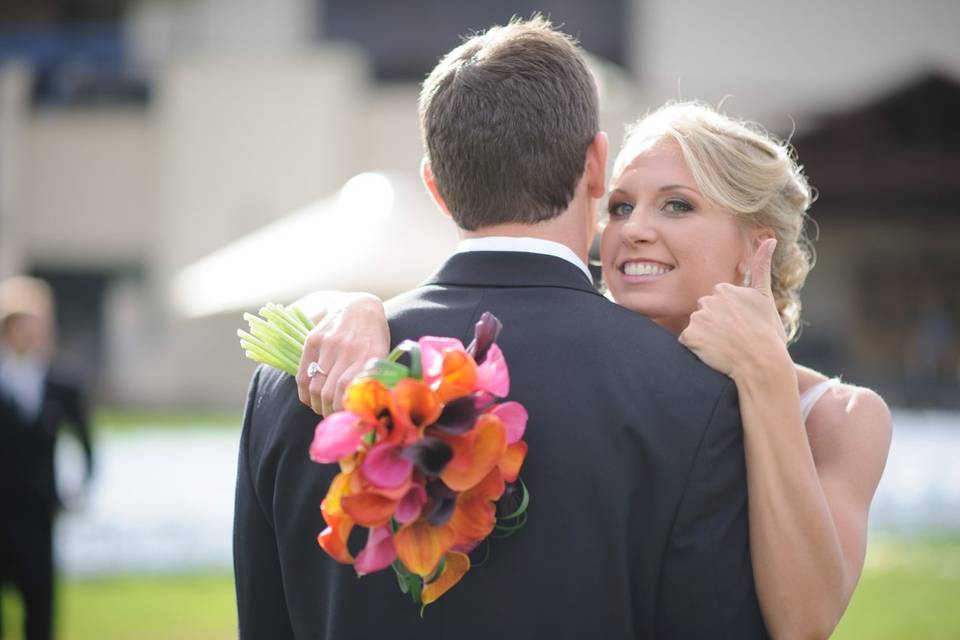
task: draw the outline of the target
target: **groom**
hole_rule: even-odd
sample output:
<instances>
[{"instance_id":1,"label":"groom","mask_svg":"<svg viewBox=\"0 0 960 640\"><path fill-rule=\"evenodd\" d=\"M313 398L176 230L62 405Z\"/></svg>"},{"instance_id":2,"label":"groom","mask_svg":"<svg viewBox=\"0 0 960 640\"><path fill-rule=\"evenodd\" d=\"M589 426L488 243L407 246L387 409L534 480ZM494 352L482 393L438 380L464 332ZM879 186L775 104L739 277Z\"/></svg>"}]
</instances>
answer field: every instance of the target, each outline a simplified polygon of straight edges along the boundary
<instances>
[{"instance_id":1,"label":"groom","mask_svg":"<svg viewBox=\"0 0 960 640\"><path fill-rule=\"evenodd\" d=\"M462 238L458 251L423 285L386 303L393 343L423 335L454 336L467 342L481 313L491 311L505 324L499 342L511 367L511 398L522 402L531 414L525 437L530 449L522 474L532 496L527 525L510 539L492 541L489 558L421 616L388 570L358 579L352 568L336 563L317 546L316 537L324 526L318 507L337 468L310 462L307 452L318 417L299 401L296 380L266 366L257 370L250 388L242 434L236 496L235 559L240 632L242 639L439 638L752 638L765 636L751 573L744 460L735 389L728 379L706 367L651 321L607 301L594 290L585 263L595 224L596 201L604 192L607 140L598 129L597 91L576 45L540 18L491 29L451 51L426 79L419 104L427 155L421 175L438 206L455 220Z\"/></svg>"}]
</instances>

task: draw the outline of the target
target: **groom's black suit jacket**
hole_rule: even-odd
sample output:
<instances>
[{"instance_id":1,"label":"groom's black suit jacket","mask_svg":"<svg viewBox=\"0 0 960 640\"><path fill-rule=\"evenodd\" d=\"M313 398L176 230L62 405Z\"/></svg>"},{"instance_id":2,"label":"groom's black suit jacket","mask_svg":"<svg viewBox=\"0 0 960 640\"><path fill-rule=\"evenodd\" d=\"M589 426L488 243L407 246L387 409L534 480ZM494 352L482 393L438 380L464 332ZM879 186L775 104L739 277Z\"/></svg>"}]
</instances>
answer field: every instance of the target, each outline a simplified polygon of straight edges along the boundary
<instances>
[{"instance_id":1,"label":"groom's black suit jacket","mask_svg":"<svg viewBox=\"0 0 960 640\"><path fill-rule=\"evenodd\" d=\"M499 343L510 367L510 398L523 402L531 415L525 436L530 451L521 473L532 495L527 525L511 538L492 541L488 562L472 570L421 617L389 569L358 579L352 567L335 563L317 546L316 537L324 526L318 507L338 466L310 463L307 452L318 417L299 402L293 378L263 366L257 370L249 391L239 457L234 545L241 639L447 638L461 640L496 638L750 638L766 636L753 584L749 549L744 458L736 392L730 380L705 366L659 326L599 296L576 267L557 257L517 252L473 252L453 255L425 285L386 303L393 342L425 335L452 336L467 342L481 313L491 310L504 324Z\"/></svg>"}]
</instances>

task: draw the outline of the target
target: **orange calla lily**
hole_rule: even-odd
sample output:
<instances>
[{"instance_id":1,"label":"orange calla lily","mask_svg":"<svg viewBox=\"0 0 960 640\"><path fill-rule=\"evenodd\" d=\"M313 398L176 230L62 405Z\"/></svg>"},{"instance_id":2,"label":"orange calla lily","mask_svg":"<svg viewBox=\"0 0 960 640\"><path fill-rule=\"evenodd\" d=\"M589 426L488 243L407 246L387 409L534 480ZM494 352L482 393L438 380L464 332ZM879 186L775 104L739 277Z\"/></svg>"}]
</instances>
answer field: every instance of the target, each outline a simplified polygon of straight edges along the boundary
<instances>
[{"instance_id":1,"label":"orange calla lily","mask_svg":"<svg viewBox=\"0 0 960 640\"><path fill-rule=\"evenodd\" d=\"M441 474L441 479L453 491L466 491L482 480L499 463L507 448L505 430L503 424L496 416L486 414L480 416L474 429L462 435L453 435L437 431L432 434L447 443L453 451L453 456Z\"/></svg>"},{"instance_id":2,"label":"orange calla lily","mask_svg":"<svg viewBox=\"0 0 960 640\"><path fill-rule=\"evenodd\" d=\"M421 595L423 605L428 605L434 602L441 596L458 583L470 568L471 564L469 558L466 554L457 552L449 552L445 555L446 560L444 570L438 578L424 587Z\"/></svg>"},{"instance_id":3,"label":"orange calla lily","mask_svg":"<svg viewBox=\"0 0 960 640\"><path fill-rule=\"evenodd\" d=\"M471 356L464 351L456 350L449 350L444 353L443 357L442 374L437 387L437 393L443 403L453 399L467 395L475 391L477 376L477 365Z\"/></svg>"},{"instance_id":4,"label":"orange calla lily","mask_svg":"<svg viewBox=\"0 0 960 640\"><path fill-rule=\"evenodd\" d=\"M421 520L402 528L394 534L394 543L398 557L408 570L422 577L427 577L435 572L441 560L454 543L454 532L446 526L438 527Z\"/></svg>"},{"instance_id":5,"label":"orange calla lily","mask_svg":"<svg viewBox=\"0 0 960 640\"><path fill-rule=\"evenodd\" d=\"M397 383L390 392L390 411L393 421L393 430L386 441L392 444L409 444L418 438L424 428L438 419L442 410L442 405L439 397L427 384L422 381L407 378Z\"/></svg>"},{"instance_id":6,"label":"orange calla lily","mask_svg":"<svg viewBox=\"0 0 960 640\"><path fill-rule=\"evenodd\" d=\"M354 475L353 473L338 473L331 482L327 493L324 499L321 503L321 512L325 515L339 515L343 513L341 500L344 496L349 494Z\"/></svg>"},{"instance_id":7,"label":"orange calla lily","mask_svg":"<svg viewBox=\"0 0 960 640\"><path fill-rule=\"evenodd\" d=\"M350 384L345 393L344 400L344 409L356 415L363 421L370 424L377 424L382 413L389 408L390 398L390 391L380 382L371 378L364 378Z\"/></svg>"},{"instance_id":8,"label":"orange calla lily","mask_svg":"<svg viewBox=\"0 0 960 640\"><path fill-rule=\"evenodd\" d=\"M458 496L453 514L447 526L455 535L455 545L476 543L490 534L496 523L496 510L494 502L502 496L505 489L505 484L499 469L494 468L483 480L474 487Z\"/></svg>"},{"instance_id":9,"label":"orange calla lily","mask_svg":"<svg viewBox=\"0 0 960 640\"><path fill-rule=\"evenodd\" d=\"M352 564L353 558L347 547L347 541L355 522L343 512L342 505L342 500L349 491L352 474L340 473L333 480L326 496L321 504L321 513L328 526L318 535L318 543L329 555L338 561L347 564Z\"/></svg>"},{"instance_id":10,"label":"orange calla lily","mask_svg":"<svg viewBox=\"0 0 960 640\"><path fill-rule=\"evenodd\" d=\"M528 447L525 441L520 440L508 446L504 455L500 460L498 466L506 482L515 482L517 478L528 451Z\"/></svg>"},{"instance_id":11,"label":"orange calla lily","mask_svg":"<svg viewBox=\"0 0 960 640\"><path fill-rule=\"evenodd\" d=\"M377 527L387 524L399 504L400 499L394 499L372 492L365 492L342 497L342 503L343 511L357 524L368 527Z\"/></svg>"},{"instance_id":12,"label":"orange calla lily","mask_svg":"<svg viewBox=\"0 0 960 640\"><path fill-rule=\"evenodd\" d=\"M350 518L343 514L330 516L324 514L324 518L328 525L318 536L318 543L333 559L345 564L352 564L354 560L347 547L347 541L355 523Z\"/></svg>"}]
</instances>

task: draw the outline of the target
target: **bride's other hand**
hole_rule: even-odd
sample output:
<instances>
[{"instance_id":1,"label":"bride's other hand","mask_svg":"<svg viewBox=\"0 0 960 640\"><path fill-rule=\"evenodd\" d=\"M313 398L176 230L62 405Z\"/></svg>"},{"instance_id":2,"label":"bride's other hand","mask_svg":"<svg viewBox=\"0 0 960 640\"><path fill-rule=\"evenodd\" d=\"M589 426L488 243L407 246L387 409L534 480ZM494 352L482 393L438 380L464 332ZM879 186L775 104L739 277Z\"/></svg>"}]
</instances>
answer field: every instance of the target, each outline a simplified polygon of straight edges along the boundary
<instances>
[{"instance_id":1,"label":"bride's other hand","mask_svg":"<svg viewBox=\"0 0 960 640\"><path fill-rule=\"evenodd\" d=\"M294 303L309 316L316 326L308 334L296 378L299 400L323 417L341 409L345 389L371 358L384 358L389 353L390 335L381 299L371 294L324 291L311 294ZM309 365L314 362L318 364L321 370L312 377L307 376Z\"/></svg>"},{"instance_id":2,"label":"bride's other hand","mask_svg":"<svg viewBox=\"0 0 960 640\"><path fill-rule=\"evenodd\" d=\"M713 293L698 299L698 310L691 314L688 325L679 337L679 341L710 367L727 375L736 380L742 375L759 372L770 366L785 364L790 359L786 347L786 334L771 291L771 263L777 240L771 238L763 241L752 258L750 268L751 281L749 286L738 286L727 283L717 284Z\"/></svg>"}]
</instances>

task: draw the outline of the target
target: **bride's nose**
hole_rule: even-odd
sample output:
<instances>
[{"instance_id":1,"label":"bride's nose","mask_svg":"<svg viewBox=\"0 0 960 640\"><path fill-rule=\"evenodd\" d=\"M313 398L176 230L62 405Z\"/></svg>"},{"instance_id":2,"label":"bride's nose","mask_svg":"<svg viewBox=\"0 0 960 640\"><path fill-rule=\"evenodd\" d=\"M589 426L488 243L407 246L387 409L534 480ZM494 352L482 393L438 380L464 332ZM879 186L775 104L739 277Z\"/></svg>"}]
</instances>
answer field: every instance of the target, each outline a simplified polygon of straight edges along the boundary
<instances>
[{"instance_id":1,"label":"bride's nose","mask_svg":"<svg viewBox=\"0 0 960 640\"><path fill-rule=\"evenodd\" d=\"M635 209L621 227L621 240L626 244L652 243L656 241L658 237L656 229L651 223L650 216L646 215L644 211Z\"/></svg>"}]
</instances>

